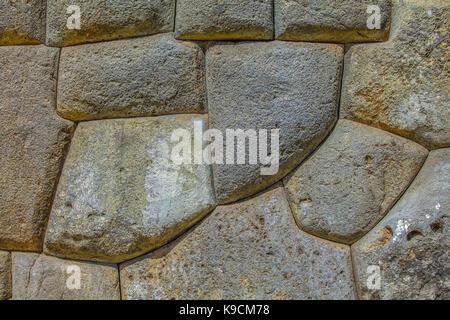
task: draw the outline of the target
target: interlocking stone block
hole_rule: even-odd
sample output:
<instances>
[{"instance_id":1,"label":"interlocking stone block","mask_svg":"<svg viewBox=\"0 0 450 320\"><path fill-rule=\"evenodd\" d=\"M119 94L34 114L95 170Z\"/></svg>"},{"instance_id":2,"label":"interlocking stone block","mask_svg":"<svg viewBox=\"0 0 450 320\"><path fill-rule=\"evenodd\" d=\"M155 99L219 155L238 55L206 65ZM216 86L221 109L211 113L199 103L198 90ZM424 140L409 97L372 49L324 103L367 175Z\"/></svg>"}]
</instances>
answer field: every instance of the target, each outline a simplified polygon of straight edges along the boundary
<instances>
[{"instance_id":1,"label":"interlocking stone block","mask_svg":"<svg viewBox=\"0 0 450 320\"><path fill-rule=\"evenodd\" d=\"M200 116L180 115L150 118L119 119L82 122L77 127L58 187L52 210L45 240L44 252L57 256L85 260L112 262L120 262L138 256L163 245L196 223L214 208L215 202L212 186L210 166L190 164L176 165L171 159L173 148L176 144L171 142L172 133L177 129L185 129L188 133L193 134L194 120L204 124L206 120Z\"/></svg>"},{"instance_id":2,"label":"interlocking stone block","mask_svg":"<svg viewBox=\"0 0 450 320\"><path fill-rule=\"evenodd\" d=\"M45 42L45 12L46 0L4 0L0 2L0 45L38 44Z\"/></svg>"},{"instance_id":3,"label":"interlocking stone block","mask_svg":"<svg viewBox=\"0 0 450 320\"><path fill-rule=\"evenodd\" d=\"M74 120L87 120L103 118L156 115L180 113L204 113L204 75L203 64L204 56L202 50L195 44L176 40L169 34L127 40L124 40L70 47L62 49L58 88L58 107L57 111L62 117Z\"/></svg>"},{"instance_id":4,"label":"interlocking stone block","mask_svg":"<svg viewBox=\"0 0 450 320\"><path fill-rule=\"evenodd\" d=\"M267 137L271 135L270 130L279 129L279 145L280 157L279 170L271 175L261 175L261 161L256 164L235 165L229 164L215 164L213 168L216 193L221 203L227 203L241 199L256 193L271 185L282 178L299 164L327 135L336 121L343 51L342 46L331 44L294 43L276 41L272 42L244 43L212 46L206 53L208 102L210 127L221 131L225 137L226 129L259 130L268 130ZM247 159L249 148L246 147Z\"/></svg>"},{"instance_id":5,"label":"interlocking stone block","mask_svg":"<svg viewBox=\"0 0 450 320\"><path fill-rule=\"evenodd\" d=\"M147 35L164 32L172 32L174 27L174 22L175 0L136 0L132 1L126 0L116 0L112 1L96 0L48 0L47 9L47 45L54 46L67 46L84 43L117 39ZM68 29L68 20L73 25L73 15L77 13L68 7L73 5L78 6L80 10L80 24L79 29L74 28Z\"/></svg>"},{"instance_id":6,"label":"interlocking stone block","mask_svg":"<svg viewBox=\"0 0 450 320\"><path fill-rule=\"evenodd\" d=\"M120 265L122 292L123 299L325 299L355 299L349 247L321 240L300 231L295 224L282 188L277 187L250 200L227 206L220 206L195 229L176 241L144 257Z\"/></svg>"},{"instance_id":7,"label":"interlocking stone block","mask_svg":"<svg viewBox=\"0 0 450 320\"><path fill-rule=\"evenodd\" d=\"M380 221L408 186L419 170L428 153L426 149L411 141L384 131L346 120L340 120L332 134L316 152L304 163L284 180L289 200L298 224L305 231L321 237L346 243L352 243L360 238L374 227L376 223Z\"/></svg>"},{"instance_id":8,"label":"interlocking stone block","mask_svg":"<svg viewBox=\"0 0 450 320\"><path fill-rule=\"evenodd\" d=\"M9 252L5 251L0 251L0 300L10 299L11 295L11 256Z\"/></svg>"},{"instance_id":9,"label":"interlocking stone block","mask_svg":"<svg viewBox=\"0 0 450 320\"><path fill-rule=\"evenodd\" d=\"M448 81L450 53L449 46L450 7L448 1L432 0L408 0L400 2L395 1L393 20L394 24L392 38L385 44L357 45L350 48L346 55L342 94L341 117L361 122L387 130L411 139L431 149L450 146L450 81Z\"/></svg>"},{"instance_id":10,"label":"interlocking stone block","mask_svg":"<svg viewBox=\"0 0 450 320\"><path fill-rule=\"evenodd\" d=\"M33 253L25 253L13 252L12 255L12 276L13 289L12 300L19 300L120 300L119 276L117 266L113 265L105 265L75 261L65 260Z\"/></svg>"},{"instance_id":11,"label":"interlocking stone block","mask_svg":"<svg viewBox=\"0 0 450 320\"><path fill-rule=\"evenodd\" d=\"M356 280L360 298L367 299L438 299L449 300L450 270L450 199L450 149L442 149L431 152L423 167L412 184L404 195L383 220L368 234L352 246ZM367 277L375 274L366 273L369 266L378 266L380 270L380 289L373 288L374 281Z\"/></svg>"},{"instance_id":12,"label":"interlocking stone block","mask_svg":"<svg viewBox=\"0 0 450 320\"><path fill-rule=\"evenodd\" d=\"M271 40L273 37L273 7L272 0L204 0L200 1L194 0L177 0L177 10L175 27L176 37L181 39L204 40Z\"/></svg>"},{"instance_id":13,"label":"interlocking stone block","mask_svg":"<svg viewBox=\"0 0 450 320\"><path fill-rule=\"evenodd\" d=\"M328 1L306 0L274 0L275 18L275 35L276 39L284 40L345 43L376 41L386 41L389 36L391 17L391 0L338 0ZM374 14L379 14L379 25L373 24ZM379 11L368 10L369 6L378 5Z\"/></svg>"},{"instance_id":14,"label":"interlocking stone block","mask_svg":"<svg viewBox=\"0 0 450 320\"><path fill-rule=\"evenodd\" d=\"M47 220L53 195L68 144L72 134L73 124L58 117L55 111L56 91L56 79L58 49L41 46L0 47L0 214L0 249L28 251L42 251L43 230Z\"/></svg>"}]
</instances>

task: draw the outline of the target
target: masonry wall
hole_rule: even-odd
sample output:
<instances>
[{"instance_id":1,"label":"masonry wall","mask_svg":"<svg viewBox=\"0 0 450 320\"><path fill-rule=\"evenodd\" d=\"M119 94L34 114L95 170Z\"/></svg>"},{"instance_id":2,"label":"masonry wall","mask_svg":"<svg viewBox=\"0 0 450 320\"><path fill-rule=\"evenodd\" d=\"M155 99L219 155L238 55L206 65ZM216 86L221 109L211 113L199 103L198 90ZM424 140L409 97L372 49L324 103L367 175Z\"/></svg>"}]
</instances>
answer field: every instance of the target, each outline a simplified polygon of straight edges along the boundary
<instances>
[{"instance_id":1,"label":"masonry wall","mask_svg":"<svg viewBox=\"0 0 450 320\"><path fill-rule=\"evenodd\" d=\"M449 299L449 197L450 166L449 63L449 3L444 0L339 0L333 1L293 0L160 0L146 1L19 0L0 3L0 299ZM199 142L194 129L209 133L210 141L200 141L200 148L213 141L216 152L229 141L216 140L229 129L279 130L279 169L268 175L260 174L270 163L249 163L250 153L247 147L245 164L196 162L193 153ZM187 142L189 163L175 163L171 156L177 145L172 133L181 129Z\"/></svg>"}]
</instances>

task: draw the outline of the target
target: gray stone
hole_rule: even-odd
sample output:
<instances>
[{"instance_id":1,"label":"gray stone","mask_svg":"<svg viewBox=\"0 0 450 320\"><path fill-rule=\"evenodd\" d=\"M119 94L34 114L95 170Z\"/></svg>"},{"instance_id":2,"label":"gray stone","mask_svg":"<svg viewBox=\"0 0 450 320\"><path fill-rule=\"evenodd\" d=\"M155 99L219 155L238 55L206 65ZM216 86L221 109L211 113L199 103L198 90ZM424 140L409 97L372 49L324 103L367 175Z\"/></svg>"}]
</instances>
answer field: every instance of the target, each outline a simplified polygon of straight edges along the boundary
<instances>
[{"instance_id":1,"label":"gray stone","mask_svg":"<svg viewBox=\"0 0 450 320\"><path fill-rule=\"evenodd\" d=\"M277 187L250 200L227 206L220 206L196 228L178 240L146 256L120 265L122 293L123 299L354 299L355 295L349 247L321 240L300 231L295 224L282 188Z\"/></svg>"},{"instance_id":2,"label":"gray stone","mask_svg":"<svg viewBox=\"0 0 450 320\"><path fill-rule=\"evenodd\" d=\"M272 0L204 0L200 1L194 0L177 0L177 10L175 27L176 37L181 39L202 40L269 40L273 39L273 9Z\"/></svg>"},{"instance_id":3,"label":"gray stone","mask_svg":"<svg viewBox=\"0 0 450 320\"><path fill-rule=\"evenodd\" d=\"M58 107L57 111L62 117L74 120L87 120L103 118L157 115L180 113L204 113L204 77L203 64L204 56L202 50L195 44L188 42L177 41L169 34L148 37L63 48L61 55L61 63L58 86Z\"/></svg>"},{"instance_id":4,"label":"gray stone","mask_svg":"<svg viewBox=\"0 0 450 320\"><path fill-rule=\"evenodd\" d=\"M369 124L411 139L431 149L450 146L450 110L449 106L450 96L449 65L450 55L449 44L450 8L447 1L435 0L395 0L392 37L389 42L382 44L352 46L345 57L345 65L342 94L341 117Z\"/></svg>"},{"instance_id":5,"label":"gray stone","mask_svg":"<svg viewBox=\"0 0 450 320\"><path fill-rule=\"evenodd\" d=\"M41 46L0 47L0 213L0 249L27 251L42 251L43 230L47 220L53 195L73 129L73 124L58 117L55 111L56 89L56 79L58 49Z\"/></svg>"},{"instance_id":6,"label":"gray stone","mask_svg":"<svg viewBox=\"0 0 450 320\"><path fill-rule=\"evenodd\" d=\"M449 291L450 281L450 221L449 217L450 209L450 148L432 151L418 175L407 191L384 219L368 234L352 246L352 250L359 294L361 299L450 299ZM372 265L379 266L381 273L381 287L377 290L369 290L367 285L368 281L367 267Z\"/></svg>"},{"instance_id":7,"label":"gray stone","mask_svg":"<svg viewBox=\"0 0 450 320\"><path fill-rule=\"evenodd\" d=\"M37 44L45 42L45 10L46 0L23 0L5 1L0 1L0 46L5 45Z\"/></svg>"},{"instance_id":8,"label":"gray stone","mask_svg":"<svg viewBox=\"0 0 450 320\"><path fill-rule=\"evenodd\" d=\"M336 121L343 49L340 45L326 44L294 43L275 41L274 42L244 43L214 46L208 50L206 55L207 73L207 84L210 127L221 131L225 137L225 129L261 129L270 130L279 129L280 164L278 172L273 175L261 175L261 161L256 165L246 165L217 164L213 166L215 186L218 199L222 204L238 200L256 193L273 184L297 166L327 135Z\"/></svg>"},{"instance_id":9,"label":"gray stone","mask_svg":"<svg viewBox=\"0 0 450 320\"><path fill-rule=\"evenodd\" d=\"M378 41L386 41L389 36L391 12L391 0L338 0L328 1L306 0L274 0L275 16L275 39L301 41L330 42L344 43ZM379 7L380 21L379 29L375 28L369 30L368 19L372 16L373 12L367 13L369 5L376 5Z\"/></svg>"},{"instance_id":10,"label":"gray stone","mask_svg":"<svg viewBox=\"0 0 450 320\"><path fill-rule=\"evenodd\" d=\"M5 300L10 298L11 296L11 256L9 252L5 251L0 251L0 300Z\"/></svg>"},{"instance_id":11,"label":"gray stone","mask_svg":"<svg viewBox=\"0 0 450 320\"><path fill-rule=\"evenodd\" d=\"M48 0L47 9L47 45L54 46L67 46L77 44L117 39L147 35L163 32L172 32L174 27L174 22L175 0L136 0L132 1L124 0L115 1L93 0ZM80 29L68 29L67 24L68 20L74 12L67 13L69 5L77 5L80 9Z\"/></svg>"},{"instance_id":12,"label":"gray stone","mask_svg":"<svg viewBox=\"0 0 450 320\"><path fill-rule=\"evenodd\" d=\"M58 187L52 210L45 240L45 252L59 257L108 262L120 262L138 256L163 245L193 225L213 209L215 205L210 166L189 164L176 165L171 159L171 154L175 145L171 140L172 131L182 128L192 135L194 121L205 123L205 119L200 116L180 115L148 118L119 119L82 122L77 127Z\"/></svg>"},{"instance_id":13,"label":"gray stone","mask_svg":"<svg viewBox=\"0 0 450 320\"><path fill-rule=\"evenodd\" d=\"M408 186L419 170L428 153L426 149L411 141L378 129L347 120L340 120L332 134L316 152L304 163L284 180L289 200L297 222L303 230L321 237L345 243L352 243L360 238L374 227L384 216Z\"/></svg>"},{"instance_id":14,"label":"gray stone","mask_svg":"<svg viewBox=\"0 0 450 320\"><path fill-rule=\"evenodd\" d=\"M13 278L12 276L13 289L12 300L120 300L119 276L117 266L113 265L106 265L66 260L46 256L33 253L26 253L12 252L12 258Z\"/></svg>"}]
</instances>

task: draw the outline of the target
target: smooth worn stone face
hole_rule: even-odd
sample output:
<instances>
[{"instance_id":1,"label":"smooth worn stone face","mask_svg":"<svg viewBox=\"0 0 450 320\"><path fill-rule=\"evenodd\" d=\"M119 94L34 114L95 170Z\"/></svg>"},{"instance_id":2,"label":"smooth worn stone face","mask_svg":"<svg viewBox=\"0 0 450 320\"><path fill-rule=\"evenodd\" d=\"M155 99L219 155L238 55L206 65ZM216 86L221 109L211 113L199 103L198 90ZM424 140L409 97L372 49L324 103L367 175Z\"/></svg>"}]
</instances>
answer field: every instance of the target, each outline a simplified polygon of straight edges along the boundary
<instances>
[{"instance_id":1,"label":"smooth worn stone face","mask_svg":"<svg viewBox=\"0 0 450 320\"><path fill-rule=\"evenodd\" d=\"M96 0L48 0L47 9L47 46L67 46L84 43L94 42L140 36L164 32L173 32L174 22L175 0L116 0L112 1ZM75 6L79 7L79 12L74 9L70 6ZM75 23L79 13L79 26Z\"/></svg>"},{"instance_id":2,"label":"smooth worn stone face","mask_svg":"<svg viewBox=\"0 0 450 320\"><path fill-rule=\"evenodd\" d=\"M448 35L450 24L448 17L450 13L449 1L427 0L410 0L397 2L394 8L393 31L390 42L382 44L352 46L346 55L342 94L341 117L369 124L411 139L430 149L450 146L450 113L449 102L450 82L448 81L450 53L449 46L450 41Z\"/></svg>"},{"instance_id":3,"label":"smooth worn stone face","mask_svg":"<svg viewBox=\"0 0 450 320\"><path fill-rule=\"evenodd\" d=\"M56 89L56 80L58 49L41 46L9 46L0 48L0 214L0 249L28 251L42 251L43 232L48 216L54 191L72 133L73 124L58 117L55 111Z\"/></svg>"},{"instance_id":4,"label":"smooth worn stone face","mask_svg":"<svg viewBox=\"0 0 450 320\"><path fill-rule=\"evenodd\" d=\"M60 259L43 255L32 253L26 253L12 252L12 276L13 289L12 300L120 300L119 276L117 266L113 265L105 265Z\"/></svg>"},{"instance_id":5,"label":"smooth worn stone face","mask_svg":"<svg viewBox=\"0 0 450 320\"><path fill-rule=\"evenodd\" d=\"M357 42L386 41L389 36L391 12L391 0L338 0L328 1L306 0L274 0L275 16L275 35L276 39L284 40L305 41L346 43ZM373 9L368 7L376 5L379 9Z\"/></svg>"},{"instance_id":6,"label":"smooth worn stone face","mask_svg":"<svg viewBox=\"0 0 450 320\"><path fill-rule=\"evenodd\" d=\"M226 164L217 164L213 166L216 194L221 203L228 203L255 194L279 180L301 162L327 135L336 121L343 50L341 46L329 44L294 43L275 41L269 42L232 44L213 46L206 53L208 101L210 128L220 130L226 137L226 129L259 130L266 130L268 139L263 139L259 133L259 139L270 141L271 130L279 129L279 170L275 170L271 175L261 175L261 167L268 167L260 162L262 154L259 150L259 160L257 164L249 164L248 153L250 147L246 146L246 165ZM269 142L269 152L272 148Z\"/></svg>"},{"instance_id":7,"label":"smooth worn stone face","mask_svg":"<svg viewBox=\"0 0 450 320\"><path fill-rule=\"evenodd\" d=\"M203 64L204 56L201 48L192 43L176 40L169 34L127 40L123 40L64 48L61 53L58 89L58 107L57 111L62 117L74 120L87 120L104 118L138 116L161 115L179 113L204 113L204 77Z\"/></svg>"},{"instance_id":8,"label":"smooth worn stone face","mask_svg":"<svg viewBox=\"0 0 450 320\"><path fill-rule=\"evenodd\" d=\"M196 0L178 0L175 28L176 37L181 39L202 40L271 40L273 37L273 9L272 0L204 0L200 1Z\"/></svg>"},{"instance_id":9,"label":"smooth worn stone face","mask_svg":"<svg viewBox=\"0 0 450 320\"><path fill-rule=\"evenodd\" d=\"M203 117L182 115L150 118L121 119L81 122L76 130L58 187L52 210L45 240L44 252L57 256L85 260L112 262L120 262L140 255L163 245L193 225L214 208L215 202L212 187L210 166L190 164L177 165L170 159L176 143L170 141L173 132L178 129L188 130L186 139L192 139L194 121L206 122Z\"/></svg>"},{"instance_id":10,"label":"smooth worn stone face","mask_svg":"<svg viewBox=\"0 0 450 320\"><path fill-rule=\"evenodd\" d=\"M0 2L0 46L5 45L37 44L45 42L45 10L46 0L4 0Z\"/></svg>"},{"instance_id":11,"label":"smooth worn stone face","mask_svg":"<svg viewBox=\"0 0 450 320\"><path fill-rule=\"evenodd\" d=\"M450 284L450 222L449 218L450 206L450 149L442 149L431 152L423 167L412 184L407 191L384 219L368 234L352 246L355 271L360 298L365 299L450 299L448 288ZM379 267L381 277L378 288L373 286L377 281L367 281L368 275L367 271L369 266Z\"/></svg>"},{"instance_id":12,"label":"smooth worn stone face","mask_svg":"<svg viewBox=\"0 0 450 320\"><path fill-rule=\"evenodd\" d=\"M295 224L282 188L276 188L247 201L227 206L220 206L197 227L175 242L134 261L126 262L120 266L122 293L123 299L355 299L349 247L321 240L300 231Z\"/></svg>"},{"instance_id":13,"label":"smooth worn stone face","mask_svg":"<svg viewBox=\"0 0 450 320\"><path fill-rule=\"evenodd\" d=\"M5 300L10 298L11 296L11 256L9 252L5 251L0 251L0 300Z\"/></svg>"},{"instance_id":14,"label":"smooth worn stone face","mask_svg":"<svg viewBox=\"0 0 450 320\"><path fill-rule=\"evenodd\" d=\"M420 168L428 153L426 149L413 142L395 135L348 120L340 120L332 134L316 152L304 163L284 180L289 200L298 224L305 231L329 239L345 243L351 243L357 240L374 227L377 222L381 220L388 210L408 186Z\"/></svg>"}]
</instances>

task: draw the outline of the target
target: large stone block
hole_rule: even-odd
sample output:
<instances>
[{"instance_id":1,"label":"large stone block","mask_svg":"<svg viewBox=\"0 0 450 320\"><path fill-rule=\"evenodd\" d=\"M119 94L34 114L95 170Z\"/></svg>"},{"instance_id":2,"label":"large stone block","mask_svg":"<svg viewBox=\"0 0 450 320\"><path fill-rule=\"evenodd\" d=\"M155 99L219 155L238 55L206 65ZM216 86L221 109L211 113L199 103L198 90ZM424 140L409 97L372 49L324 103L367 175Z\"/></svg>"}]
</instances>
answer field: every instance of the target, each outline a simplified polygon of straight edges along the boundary
<instances>
[{"instance_id":1,"label":"large stone block","mask_svg":"<svg viewBox=\"0 0 450 320\"><path fill-rule=\"evenodd\" d=\"M108 1L100 0L48 0L47 9L47 45L54 46L68 46L83 43L94 42L147 35L164 32L172 32L174 27L174 22L175 0L133 0L135 1L123 0ZM72 23L71 16L76 13L68 7L73 5L78 6L80 10L80 29L71 29L67 28L68 20Z\"/></svg>"},{"instance_id":2,"label":"large stone block","mask_svg":"<svg viewBox=\"0 0 450 320\"><path fill-rule=\"evenodd\" d=\"M448 18L450 13L449 1L433 0L408 0L400 2L396 0L394 8L394 27L390 41L384 44L358 45L351 47L346 55L342 94L341 113L342 118L358 121L387 130L411 139L431 149L450 146L450 113L449 102L450 82L448 81L450 53L449 46L450 41L448 36L450 23Z\"/></svg>"},{"instance_id":3,"label":"large stone block","mask_svg":"<svg viewBox=\"0 0 450 320\"><path fill-rule=\"evenodd\" d=\"M276 188L247 201L227 206L220 206L196 228L178 240L144 257L120 265L122 293L123 299L354 299L355 295L349 247L321 240L300 231L295 224L282 188Z\"/></svg>"},{"instance_id":4,"label":"large stone block","mask_svg":"<svg viewBox=\"0 0 450 320\"><path fill-rule=\"evenodd\" d=\"M289 200L298 224L305 231L321 237L346 243L352 243L360 238L374 227L384 216L408 186L419 170L428 153L426 149L416 143L384 131L346 120L340 120L332 134L316 152L304 163L284 180Z\"/></svg>"},{"instance_id":5,"label":"large stone block","mask_svg":"<svg viewBox=\"0 0 450 320\"><path fill-rule=\"evenodd\" d=\"M57 111L62 117L74 120L85 120L116 117L141 116L181 113L204 113L204 89L203 53L200 47L192 43L176 40L169 34L127 40L121 40L109 42L62 48L58 87L58 104Z\"/></svg>"},{"instance_id":6,"label":"large stone block","mask_svg":"<svg viewBox=\"0 0 450 320\"><path fill-rule=\"evenodd\" d=\"M0 213L0 249L12 250L37 251L42 250L43 233L50 209L52 199L67 147L71 137L73 124L58 117L55 111L56 91L56 80L58 49L41 46L17 46L15 47L0 47Z\"/></svg>"},{"instance_id":7,"label":"large stone block","mask_svg":"<svg viewBox=\"0 0 450 320\"><path fill-rule=\"evenodd\" d=\"M9 252L5 251L0 251L0 300L10 299L11 295L11 256Z\"/></svg>"},{"instance_id":8,"label":"large stone block","mask_svg":"<svg viewBox=\"0 0 450 320\"><path fill-rule=\"evenodd\" d=\"M189 164L176 165L171 159L171 154L175 145L170 138L175 129L186 129L188 134L193 134L194 120L205 124L205 119L200 116L179 115L162 117L122 119L82 122L77 127L58 187L52 210L45 240L44 252L57 256L85 260L112 262L120 262L140 255L165 244L197 222L214 208L215 202L212 186L210 166Z\"/></svg>"},{"instance_id":9,"label":"large stone block","mask_svg":"<svg viewBox=\"0 0 450 320\"><path fill-rule=\"evenodd\" d=\"M272 0L204 0L200 1L194 0L177 0L177 10L175 27L176 37L181 39L204 40L271 40L273 37L273 9Z\"/></svg>"},{"instance_id":10,"label":"large stone block","mask_svg":"<svg viewBox=\"0 0 450 320\"><path fill-rule=\"evenodd\" d=\"M267 130L270 138L270 130L279 129L279 144L280 158L279 169L275 174L262 176L260 171L261 163L254 165L248 162L244 165L218 164L213 165L216 194L221 203L228 203L251 195L262 190L279 180L298 165L327 135L336 121L343 50L341 46L329 44L294 43L275 41L268 42L231 44L214 46L208 50L206 55L207 73L207 84L210 127L220 130L225 137L226 129L242 129ZM248 159L248 148L246 149Z\"/></svg>"},{"instance_id":11,"label":"large stone block","mask_svg":"<svg viewBox=\"0 0 450 320\"><path fill-rule=\"evenodd\" d=\"M12 276L13 289L12 300L19 300L120 300L119 276L117 266L113 265L105 265L60 259L43 255L32 253L26 253L12 252Z\"/></svg>"},{"instance_id":12,"label":"large stone block","mask_svg":"<svg viewBox=\"0 0 450 320\"><path fill-rule=\"evenodd\" d=\"M46 0L19 0L7 1L0 1L0 45L38 44L45 42L45 16Z\"/></svg>"},{"instance_id":13,"label":"large stone block","mask_svg":"<svg viewBox=\"0 0 450 320\"><path fill-rule=\"evenodd\" d=\"M450 206L450 149L442 149L431 152L423 167L412 184L403 196L384 219L367 235L352 246L353 257L359 295L363 299L440 299L449 300L450 270L450 222L449 218ZM368 275L374 275L367 272L369 266L380 267L380 288L368 288L368 283L374 285L373 281L368 281Z\"/></svg>"},{"instance_id":14,"label":"large stone block","mask_svg":"<svg viewBox=\"0 0 450 320\"><path fill-rule=\"evenodd\" d=\"M391 20L391 0L338 0L328 1L306 0L274 0L275 16L275 35L276 39L284 40L345 43L377 41L383 41L388 40ZM379 26L376 24L372 30L373 15L379 13ZM380 11L368 10L369 6L377 5Z\"/></svg>"}]
</instances>

